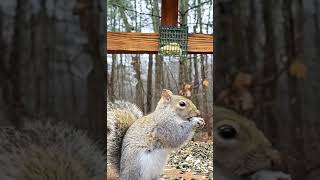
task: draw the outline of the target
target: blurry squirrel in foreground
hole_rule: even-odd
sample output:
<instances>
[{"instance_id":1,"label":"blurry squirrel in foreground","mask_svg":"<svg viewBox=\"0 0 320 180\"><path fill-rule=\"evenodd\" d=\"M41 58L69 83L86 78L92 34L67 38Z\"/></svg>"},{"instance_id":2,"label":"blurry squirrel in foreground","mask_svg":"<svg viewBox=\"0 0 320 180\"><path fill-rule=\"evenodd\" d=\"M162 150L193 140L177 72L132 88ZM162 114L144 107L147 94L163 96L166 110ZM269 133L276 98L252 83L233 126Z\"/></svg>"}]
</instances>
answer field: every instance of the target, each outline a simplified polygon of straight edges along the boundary
<instances>
[{"instance_id":1,"label":"blurry squirrel in foreground","mask_svg":"<svg viewBox=\"0 0 320 180\"><path fill-rule=\"evenodd\" d=\"M204 125L204 120L198 116L200 112L190 100L182 96L174 95L168 90L163 90L160 101L158 103L155 111L145 116L143 116L141 111L134 105L130 103L118 101L113 104L108 104L107 109L108 117L107 121L109 131L107 149L108 150L107 161L111 163L118 172L121 180L150 180L157 179L166 163L169 153L173 150L179 147L192 138L195 129Z\"/></svg>"},{"instance_id":2,"label":"blurry squirrel in foreground","mask_svg":"<svg viewBox=\"0 0 320 180\"><path fill-rule=\"evenodd\" d=\"M241 180L245 179L260 180L289 180L292 178L287 174L281 172L283 164L281 154L271 146L272 145L262 132L256 126L253 121L246 118L231 110L216 106L213 106L213 121L214 127L213 131L214 141L214 150L215 154L214 163L215 164L214 179L221 180Z\"/></svg>"},{"instance_id":3,"label":"blurry squirrel in foreground","mask_svg":"<svg viewBox=\"0 0 320 180\"><path fill-rule=\"evenodd\" d=\"M89 139L84 132L76 130L63 124L54 125L47 123L35 122L37 123L27 123L23 129L19 130L14 128L4 127L0 128L0 179L3 180L105 180L105 170L106 164L103 152L98 149L98 146Z\"/></svg>"}]
</instances>

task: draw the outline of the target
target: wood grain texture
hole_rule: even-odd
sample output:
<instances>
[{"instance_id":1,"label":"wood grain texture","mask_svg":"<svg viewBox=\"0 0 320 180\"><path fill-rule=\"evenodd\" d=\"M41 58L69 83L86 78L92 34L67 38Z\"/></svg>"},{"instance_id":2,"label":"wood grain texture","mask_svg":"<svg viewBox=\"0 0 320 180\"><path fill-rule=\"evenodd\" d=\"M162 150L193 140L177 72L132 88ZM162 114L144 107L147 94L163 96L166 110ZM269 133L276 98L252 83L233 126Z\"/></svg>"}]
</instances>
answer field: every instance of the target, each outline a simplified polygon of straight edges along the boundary
<instances>
[{"instance_id":1,"label":"wood grain texture","mask_svg":"<svg viewBox=\"0 0 320 180\"><path fill-rule=\"evenodd\" d=\"M107 32L106 37L106 46L107 53L128 54L158 54L158 45L159 33L144 33L132 32L128 33L124 32ZM188 54L213 54L213 35L205 34L189 34L188 43Z\"/></svg>"}]
</instances>

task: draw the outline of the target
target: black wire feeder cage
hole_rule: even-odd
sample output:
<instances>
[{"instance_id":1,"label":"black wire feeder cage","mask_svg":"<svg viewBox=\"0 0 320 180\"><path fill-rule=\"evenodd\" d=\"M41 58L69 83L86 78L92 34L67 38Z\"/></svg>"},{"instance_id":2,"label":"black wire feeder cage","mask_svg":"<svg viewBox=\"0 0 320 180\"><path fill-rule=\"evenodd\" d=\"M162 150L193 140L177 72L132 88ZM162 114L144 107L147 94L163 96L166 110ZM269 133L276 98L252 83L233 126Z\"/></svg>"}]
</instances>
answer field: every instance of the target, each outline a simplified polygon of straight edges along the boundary
<instances>
[{"instance_id":1,"label":"black wire feeder cage","mask_svg":"<svg viewBox=\"0 0 320 180\"><path fill-rule=\"evenodd\" d=\"M186 26L177 27L175 26L160 26L159 29L159 55L163 56L180 57L185 57L187 56L188 48L188 27Z\"/></svg>"}]
</instances>

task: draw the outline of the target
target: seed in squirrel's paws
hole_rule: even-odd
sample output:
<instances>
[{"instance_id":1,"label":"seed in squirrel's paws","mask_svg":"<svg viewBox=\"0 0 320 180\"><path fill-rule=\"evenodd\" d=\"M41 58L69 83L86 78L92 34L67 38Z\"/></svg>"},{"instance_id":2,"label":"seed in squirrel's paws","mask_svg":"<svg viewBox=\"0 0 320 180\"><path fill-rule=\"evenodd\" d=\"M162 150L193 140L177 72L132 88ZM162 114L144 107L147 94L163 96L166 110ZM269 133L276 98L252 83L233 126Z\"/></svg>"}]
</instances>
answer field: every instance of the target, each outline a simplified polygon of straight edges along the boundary
<instances>
[{"instance_id":1,"label":"seed in squirrel's paws","mask_svg":"<svg viewBox=\"0 0 320 180\"><path fill-rule=\"evenodd\" d=\"M201 120L200 121L204 119L200 117L193 117L189 119L192 120L199 120L197 121Z\"/></svg>"}]
</instances>

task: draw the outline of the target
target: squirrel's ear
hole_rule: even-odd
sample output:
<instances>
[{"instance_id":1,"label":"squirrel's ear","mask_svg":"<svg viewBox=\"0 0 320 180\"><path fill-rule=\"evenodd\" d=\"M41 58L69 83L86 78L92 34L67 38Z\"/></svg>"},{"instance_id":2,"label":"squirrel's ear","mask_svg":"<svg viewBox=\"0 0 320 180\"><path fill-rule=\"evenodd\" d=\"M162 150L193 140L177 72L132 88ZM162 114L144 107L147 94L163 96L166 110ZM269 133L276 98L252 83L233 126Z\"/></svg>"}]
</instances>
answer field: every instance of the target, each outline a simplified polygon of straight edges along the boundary
<instances>
[{"instance_id":1,"label":"squirrel's ear","mask_svg":"<svg viewBox=\"0 0 320 180\"><path fill-rule=\"evenodd\" d=\"M165 89L163 89L162 92L161 97L168 102L170 102L172 98L173 93L169 90Z\"/></svg>"}]
</instances>

